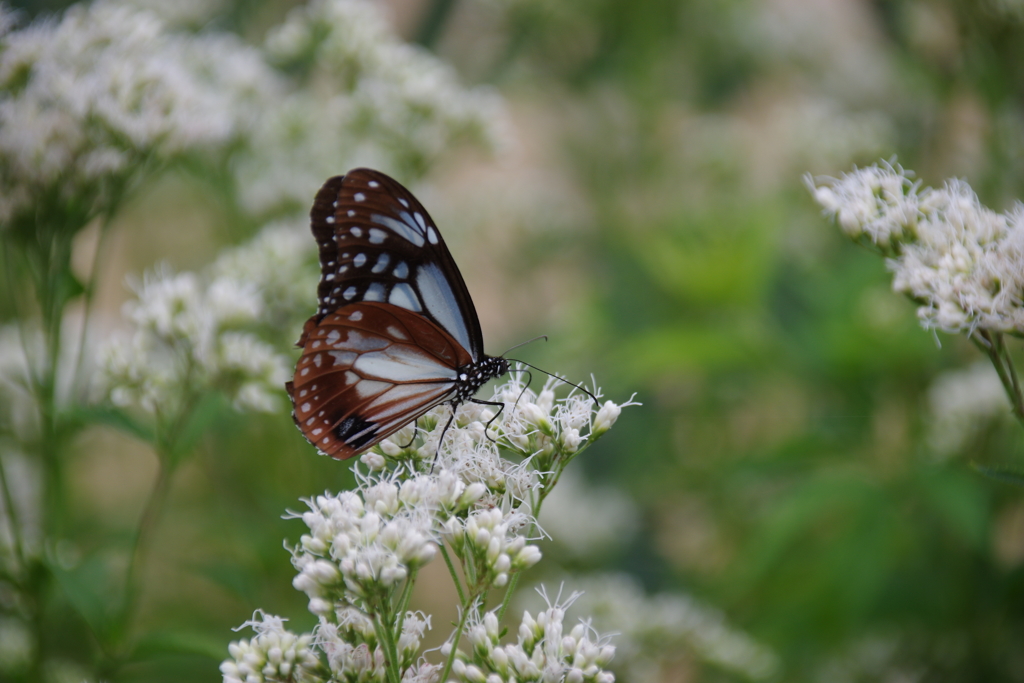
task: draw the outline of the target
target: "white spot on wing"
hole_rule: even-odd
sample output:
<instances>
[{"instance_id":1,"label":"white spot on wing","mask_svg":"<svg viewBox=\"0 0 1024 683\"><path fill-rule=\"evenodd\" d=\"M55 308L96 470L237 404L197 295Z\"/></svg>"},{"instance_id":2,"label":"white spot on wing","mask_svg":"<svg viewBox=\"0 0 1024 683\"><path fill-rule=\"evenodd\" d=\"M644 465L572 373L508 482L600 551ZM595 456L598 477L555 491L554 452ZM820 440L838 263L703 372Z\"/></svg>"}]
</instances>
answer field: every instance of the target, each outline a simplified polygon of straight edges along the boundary
<instances>
[{"instance_id":1,"label":"white spot on wing","mask_svg":"<svg viewBox=\"0 0 1024 683\"><path fill-rule=\"evenodd\" d=\"M352 312L348 317L348 319L354 322L357 322L361 320L363 316L362 311L356 311Z\"/></svg>"},{"instance_id":2,"label":"white spot on wing","mask_svg":"<svg viewBox=\"0 0 1024 683\"><path fill-rule=\"evenodd\" d=\"M340 335L339 331L335 330L331 330L327 337L325 341L329 345L333 345L340 339Z\"/></svg>"},{"instance_id":3,"label":"white spot on wing","mask_svg":"<svg viewBox=\"0 0 1024 683\"><path fill-rule=\"evenodd\" d=\"M394 269L393 273L396 278L401 279L405 279L408 275L409 271L408 266L404 261L398 264Z\"/></svg>"},{"instance_id":4,"label":"white spot on wing","mask_svg":"<svg viewBox=\"0 0 1024 683\"><path fill-rule=\"evenodd\" d=\"M366 263L367 259L366 255L363 253L358 253L354 259L353 262L356 267L362 267Z\"/></svg>"},{"instance_id":5,"label":"white spot on wing","mask_svg":"<svg viewBox=\"0 0 1024 683\"><path fill-rule=\"evenodd\" d=\"M431 244L438 244L438 236L437 232L433 226L427 228L427 235L428 239Z\"/></svg>"},{"instance_id":6,"label":"white spot on wing","mask_svg":"<svg viewBox=\"0 0 1024 683\"><path fill-rule=\"evenodd\" d=\"M369 240L371 244L382 244L387 236L386 232L378 228L370 228L369 233Z\"/></svg>"},{"instance_id":7,"label":"white spot on wing","mask_svg":"<svg viewBox=\"0 0 1024 683\"><path fill-rule=\"evenodd\" d=\"M343 295L345 299L350 300L354 298L356 294L357 290L355 286L349 286L345 291Z\"/></svg>"},{"instance_id":8,"label":"white spot on wing","mask_svg":"<svg viewBox=\"0 0 1024 683\"><path fill-rule=\"evenodd\" d=\"M376 188L379 187L379 183L376 181L368 181L368 186L372 188Z\"/></svg>"},{"instance_id":9,"label":"white spot on wing","mask_svg":"<svg viewBox=\"0 0 1024 683\"><path fill-rule=\"evenodd\" d=\"M392 304L413 312L421 312L422 309L413 289L408 283L398 283L392 289L388 301Z\"/></svg>"},{"instance_id":10,"label":"white spot on wing","mask_svg":"<svg viewBox=\"0 0 1024 683\"><path fill-rule=\"evenodd\" d=\"M386 330L389 335L393 338L398 340L405 341L408 339L407 337L400 329L393 325L389 325Z\"/></svg>"},{"instance_id":11,"label":"white spot on wing","mask_svg":"<svg viewBox=\"0 0 1024 683\"><path fill-rule=\"evenodd\" d=\"M386 268L390 260L390 257L388 253L384 252L379 255L377 261L373 267L371 272L377 274L382 273Z\"/></svg>"},{"instance_id":12,"label":"white spot on wing","mask_svg":"<svg viewBox=\"0 0 1024 683\"><path fill-rule=\"evenodd\" d=\"M355 193L353 197L355 201L360 202L364 201L366 197L364 193L358 192L356 193Z\"/></svg>"},{"instance_id":13,"label":"white spot on wing","mask_svg":"<svg viewBox=\"0 0 1024 683\"><path fill-rule=\"evenodd\" d=\"M360 238L362 235L362 230L360 227L356 226L357 227L352 227L350 233L351 231L352 236L356 238Z\"/></svg>"},{"instance_id":14,"label":"white spot on wing","mask_svg":"<svg viewBox=\"0 0 1024 683\"><path fill-rule=\"evenodd\" d=\"M362 300L369 301L381 302L385 301L386 291L384 284L379 282L373 282L367 289Z\"/></svg>"},{"instance_id":15,"label":"white spot on wing","mask_svg":"<svg viewBox=\"0 0 1024 683\"><path fill-rule=\"evenodd\" d=\"M357 357L356 353L348 351L330 351L329 353L334 359L333 367L342 366L346 366L350 367L355 361Z\"/></svg>"},{"instance_id":16,"label":"white spot on wing","mask_svg":"<svg viewBox=\"0 0 1024 683\"><path fill-rule=\"evenodd\" d=\"M416 221L419 225L422 230L426 230L426 225L423 217L418 211L413 214Z\"/></svg>"},{"instance_id":17,"label":"white spot on wing","mask_svg":"<svg viewBox=\"0 0 1024 683\"><path fill-rule=\"evenodd\" d=\"M408 208L409 206L408 202L403 198L399 198L398 200L402 205L403 207Z\"/></svg>"}]
</instances>

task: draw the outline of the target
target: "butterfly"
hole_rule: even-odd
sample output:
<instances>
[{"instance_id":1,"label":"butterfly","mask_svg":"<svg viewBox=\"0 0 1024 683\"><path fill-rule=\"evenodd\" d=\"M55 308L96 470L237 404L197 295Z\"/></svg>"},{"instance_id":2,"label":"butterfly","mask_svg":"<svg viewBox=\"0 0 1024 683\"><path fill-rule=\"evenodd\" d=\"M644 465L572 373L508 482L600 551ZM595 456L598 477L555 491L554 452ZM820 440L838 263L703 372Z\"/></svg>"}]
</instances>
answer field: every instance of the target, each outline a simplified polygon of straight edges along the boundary
<instances>
[{"instance_id":1,"label":"butterfly","mask_svg":"<svg viewBox=\"0 0 1024 683\"><path fill-rule=\"evenodd\" d=\"M342 460L368 449L441 403L456 406L471 399L482 384L509 371L507 359L485 355L477 312L461 274L428 212L406 188L385 174L362 167L327 180L316 196L311 211L311 230L318 245L321 270L317 313L307 320L296 346L303 348L292 381L285 384L293 405L293 419L307 440L323 454Z\"/></svg>"}]
</instances>

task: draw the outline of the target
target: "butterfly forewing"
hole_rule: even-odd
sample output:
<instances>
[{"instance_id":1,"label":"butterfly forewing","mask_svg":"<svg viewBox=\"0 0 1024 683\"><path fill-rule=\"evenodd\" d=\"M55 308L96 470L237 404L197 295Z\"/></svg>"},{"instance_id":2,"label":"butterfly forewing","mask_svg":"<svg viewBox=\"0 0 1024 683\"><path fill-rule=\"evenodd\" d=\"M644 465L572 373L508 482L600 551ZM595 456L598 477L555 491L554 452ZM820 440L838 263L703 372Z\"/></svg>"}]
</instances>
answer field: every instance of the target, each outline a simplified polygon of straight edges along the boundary
<instances>
[{"instance_id":1,"label":"butterfly forewing","mask_svg":"<svg viewBox=\"0 0 1024 683\"><path fill-rule=\"evenodd\" d=\"M317 196L312 214L314 234L320 246L322 277L319 289L321 315L338 307L360 301L386 302L425 316L444 329L466 349L475 361L483 358L483 345L479 322L463 279L429 214L405 188L384 174L367 169L358 169L328 181ZM326 239L332 233L335 241L333 250Z\"/></svg>"}]
</instances>

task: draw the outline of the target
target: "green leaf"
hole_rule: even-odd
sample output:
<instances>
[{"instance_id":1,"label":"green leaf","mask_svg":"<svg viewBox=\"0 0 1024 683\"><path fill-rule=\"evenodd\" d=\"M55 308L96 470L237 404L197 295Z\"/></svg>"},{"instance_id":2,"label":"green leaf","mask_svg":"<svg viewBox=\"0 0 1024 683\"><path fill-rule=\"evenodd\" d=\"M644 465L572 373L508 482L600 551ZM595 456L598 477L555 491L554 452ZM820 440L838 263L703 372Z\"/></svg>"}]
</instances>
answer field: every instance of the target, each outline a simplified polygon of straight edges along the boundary
<instances>
[{"instance_id":1,"label":"green leaf","mask_svg":"<svg viewBox=\"0 0 1024 683\"><path fill-rule=\"evenodd\" d=\"M92 557L71 568L66 568L53 558L49 558L48 565L55 579L75 610L89 626L100 642L109 644L116 633L116 620L119 613L120 598L115 588L117 583L108 564L98 557Z\"/></svg>"}]
</instances>

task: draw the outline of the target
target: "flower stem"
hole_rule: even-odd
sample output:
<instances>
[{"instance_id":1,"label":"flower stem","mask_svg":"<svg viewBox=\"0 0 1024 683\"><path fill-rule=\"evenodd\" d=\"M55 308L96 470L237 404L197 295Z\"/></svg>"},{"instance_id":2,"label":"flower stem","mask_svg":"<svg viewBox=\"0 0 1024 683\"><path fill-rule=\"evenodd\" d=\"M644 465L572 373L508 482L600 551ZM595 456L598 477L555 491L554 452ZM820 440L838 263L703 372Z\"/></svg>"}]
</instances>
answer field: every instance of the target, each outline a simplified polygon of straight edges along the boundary
<instances>
[{"instance_id":1,"label":"flower stem","mask_svg":"<svg viewBox=\"0 0 1024 683\"><path fill-rule=\"evenodd\" d=\"M382 609L378 610L371 618L380 646L384 649L386 662L385 670L390 683L401 683L400 661L398 661L393 632L394 621L387 606L388 602L385 598L382 602Z\"/></svg>"},{"instance_id":2,"label":"flower stem","mask_svg":"<svg viewBox=\"0 0 1024 683\"><path fill-rule=\"evenodd\" d=\"M1016 371L1008 350L1003 342L1003 335L999 333L992 333L982 330L970 336L975 345L987 355L992 363L1011 402L1013 408L1012 412L1019 422L1024 426L1024 397Z\"/></svg>"},{"instance_id":3,"label":"flower stem","mask_svg":"<svg viewBox=\"0 0 1024 683\"><path fill-rule=\"evenodd\" d=\"M465 594L456 570L445 546L442 541L439 545L443 557L448 568L453 581L453 583L458 593L460 605L465 605L466 601Z\"/></svg>"},{"instance_id":4,"label":"flower stem","mask_svg":"<svg viewBox=\"0 0 1024 683\"><path fill-rule=\"evenodd\" d=\"M173 465L170 458L162 455L158 458L158 472L141 517L135 536L126 574L122 610L120 614L123 645L130 643L130 634L133 618L141 591L141 581L140 574L148 557L156 525L167 499L173 472Z\"/></svg>"},{"instance_id":5,"label":"flower stem","mask_svg":"<svg viewBox=\"0 0 1024 683\"><path fill-rule=\"evenodd\" d=\"M452 638L452 646L441 675L438 680L441 681L447 681L452 666L455 659L461 635L465 627L469 614L471 605L464 604L461 610L460 619Z\"/></svg>"}]
</instances>

